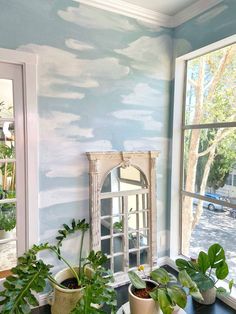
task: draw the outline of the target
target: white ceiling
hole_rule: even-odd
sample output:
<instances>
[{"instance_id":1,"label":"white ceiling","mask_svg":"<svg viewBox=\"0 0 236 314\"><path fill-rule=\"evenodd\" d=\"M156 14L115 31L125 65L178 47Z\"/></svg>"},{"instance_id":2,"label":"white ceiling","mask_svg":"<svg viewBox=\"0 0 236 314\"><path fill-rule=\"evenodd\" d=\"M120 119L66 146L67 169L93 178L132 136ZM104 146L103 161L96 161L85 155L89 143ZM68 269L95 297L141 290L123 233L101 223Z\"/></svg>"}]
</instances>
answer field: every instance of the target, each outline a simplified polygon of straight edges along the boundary
<instances>
[{"instance_id":1,"label":"white ceiling","mask_svg":"<svg viewBox=\"0 0 236 314\"><path fill-rule=\"evenodd\" d=\"M191 5L199 1L197 0L124 0L128 3L129 3L148 9L161 13L169 15L174 15L179 12Z\"/></svg>"}]
</instances>

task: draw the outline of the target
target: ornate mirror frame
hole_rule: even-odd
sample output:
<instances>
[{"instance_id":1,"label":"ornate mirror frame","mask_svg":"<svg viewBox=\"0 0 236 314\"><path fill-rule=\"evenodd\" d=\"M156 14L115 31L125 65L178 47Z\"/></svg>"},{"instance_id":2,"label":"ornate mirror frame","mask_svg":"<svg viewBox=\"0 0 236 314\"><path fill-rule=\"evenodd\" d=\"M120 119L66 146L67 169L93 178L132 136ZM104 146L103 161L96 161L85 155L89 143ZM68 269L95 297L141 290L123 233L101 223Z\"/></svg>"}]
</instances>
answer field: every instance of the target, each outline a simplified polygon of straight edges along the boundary
<instances>
[{"instance_id":1,"label":"ornate mirror frame","mask_svg":"<svg viewBox=\"0 0 236 314\"><path fill-rule=\"evenodd\" d=\"M157 170L156 163L159 152L155 151L129 152L121 152L110 151L106 152L86 152L89 162L90 192L90 207L91 233L90 237L91 249L96 251L101 249L101 194L104 195L101 191L105 179L112 169L120 167L125 168L132 166L138 169L145 175L147 182L147 187L145 190L148 196L149 211L148 220L150 230L149 237L150 248L149 249L149 265L147 270L151 270L157 263L157 240L156 195L156 174ZM124 273L128 272L129 266L125 260ZM108 192L112 197L114 193ZM118 193L122 194L122 191Z\"/></svg>"}]
</instances>

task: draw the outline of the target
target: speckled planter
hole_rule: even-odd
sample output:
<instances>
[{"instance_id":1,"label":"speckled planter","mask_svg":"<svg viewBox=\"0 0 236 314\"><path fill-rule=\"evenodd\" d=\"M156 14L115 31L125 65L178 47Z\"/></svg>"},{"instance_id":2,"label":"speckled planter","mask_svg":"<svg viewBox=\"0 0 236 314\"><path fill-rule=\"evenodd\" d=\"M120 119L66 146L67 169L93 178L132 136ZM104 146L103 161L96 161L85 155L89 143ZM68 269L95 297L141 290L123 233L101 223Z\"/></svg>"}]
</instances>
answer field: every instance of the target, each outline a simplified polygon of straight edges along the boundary
<instances>
[{"instance_id":1,"label":"speckled planter","mask_svg":"<svg viewBox=\"0 0 236 314\"><path fill-rule=\"evenodd\" d=\"M198 303L206 305L210 305L214 303L215 303L216 299L216 291L215 287L212 288L205 291L201 291L202 296L204 300L199 300L195 299Z\"/></svg>"},{"instance_id":2,"label":"speckled planter","mask_svg":"<svg viewBox=\"0 0 236 314\"><path fill-rule=\"evenodd\" d=\"M136 296L132 293L132 285L130 285L128 289L129 295L130 310L130 314L160 314L161 312L158 303L153 300L152 298L148 299L140 298ZM156 286L156 284L154 281L150 280L149 281L155 284Z\"/></svg>"}]
</instances>

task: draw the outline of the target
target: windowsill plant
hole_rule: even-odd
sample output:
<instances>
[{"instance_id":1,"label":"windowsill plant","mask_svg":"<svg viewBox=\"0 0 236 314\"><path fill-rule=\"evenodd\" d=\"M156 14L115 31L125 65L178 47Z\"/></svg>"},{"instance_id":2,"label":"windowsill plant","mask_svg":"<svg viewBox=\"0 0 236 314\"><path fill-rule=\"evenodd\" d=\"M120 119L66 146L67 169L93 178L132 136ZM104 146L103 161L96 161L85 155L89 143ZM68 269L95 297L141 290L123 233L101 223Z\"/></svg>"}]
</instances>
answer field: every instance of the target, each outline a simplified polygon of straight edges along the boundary
<instances>
[{"instance_id":1,"label":"windowsill plant","mask_svg":"<svg viewBox=\"0 0 236 314\"><path fill-rule=\"evenodd\" d=\"M94 305L105 303L111 308L111 313L113 313L116 304L115 299L115 293L110 284L113 278L111 273L102 266L108 258L100 251L96 252L91 251L85 259L82 258L83 243L85 233L90 226L83 220L78 220L77 222L73 219L71 225L64 224L62 229L58 231L57 241L56 245L43 244L35 245L22 256L18 258L18 265L12 269L12 275L6 278L3 284L5 290L0 292L0 298L1 314L26 314L31 312L31 306L38 306L38 302L34 294L41 292L45 289L47 279L51 282L54 287L54 302L52 306L52 314L58 314L60 313L67 314L71 313L76 314L82 313L87 314L98 313ZM65 295L68 289L66 281L61 282L57 282L53 276L51 271L52 265L45 264L43 260L38 258L36 254L46 250L54 254L67 265L70 275L74 278L67 278L72 284L73 293L68 293L68 298L73 297L67 303ZM79 263L78 267L72 267L68 261L61 255L61 249L63 241L70 235L81 231L81 238L79 254ZM106 313L99 309L100 313ZM89 271L86 270L89 266Z\"/></svg>"},{"instance_id":2,"label":"windowsill plant","mask_svg":"<svg viewBox=\"0 0 236 314\"><path fill-rule=\"evenodd\" d=\"M135 271L131 271L128 273L131 283L129 287L129 297L131 313L140 314L146 313L151 314L160 313L160 308L164 314L172 314L176 306L183 308L186 306L188 293L198 299L202 299L202 297L195 282L190 277L185 270L179 272L178 279L168 272L163 267L150 272L150 278L146 278L142 279Z\"/></svg>"},{"instance_id":3,"label":"windowsill plant","mask_svg":"<svg viewBox=\"0 0 236 314\"><path fill-rule=\"evenodd\" d=\"M216 294L227 295L230 293L233 286L233 280L229 280L229 293L225 288L216 286L218 281L226 279L228 275L229 271L228 266L226 262L225 252L222 246L216 243L210 246L207 253L202 251L198 255L197 259L192 261L188 261L184 259L177 259L176 264L179 270L181 271L185 270L188 274L196 283L203 296L204 300L198 302L205 304L211 304L215 302Z\"/></svg>"}]
</instances>

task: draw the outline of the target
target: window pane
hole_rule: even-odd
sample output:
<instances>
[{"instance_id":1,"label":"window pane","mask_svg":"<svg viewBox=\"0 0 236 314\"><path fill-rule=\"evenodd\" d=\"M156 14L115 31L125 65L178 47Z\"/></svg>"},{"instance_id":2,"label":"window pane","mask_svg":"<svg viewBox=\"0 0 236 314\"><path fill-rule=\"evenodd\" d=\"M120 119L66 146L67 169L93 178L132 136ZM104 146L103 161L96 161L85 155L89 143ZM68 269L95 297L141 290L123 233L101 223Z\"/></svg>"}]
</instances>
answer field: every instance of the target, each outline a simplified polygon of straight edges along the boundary
<instances>
[{"instance_id":1,"label":"window pane","mask_svg":"<svg viewBox=\"0 0 236 314\"><path fill-rule=\"evenodd\" d=\"M139 194L138 197L139 198L138 203L138 210L143 210L148 209L148 194Z\"/></svg>"},{"instance_id":2,"label":"window pane","mask_svg":"<svg viewBox=\"0 0 236 314\"><path fill-rule=\"evenodd\" d=\"M204 196L206 193L217 194L216 196L219 200L221 196L228 197L229 195L226 190L223 194L222 189L226 184L226 180L229 173L233 171L234 165L236 162L236 128L215 128L213 129L199 129L189 130L184 132L184 159L183 157L184 169L183 178L184 190L194 193L199 193Z\"/></svg>"},{"instance_id":3,"label":"window pane","mask_svg":"<svg viewBox=\"0 0 236 314\"><path fill-rule=\"evenodd\" d=\"M113 217L113 231L114 235L116 233L123 233L123 216L119 216L117 217Z\"/></svg>"},{"instance_id":4,"label":"window pane","mask_svg":"<svg viewBox=\"0 0 236 314\"><path fill-rule=\"evenodd\" d=\"M236 220L234 217L236 210L230 209L230 207L226 208L222 211L217 210L217 204L211 202L212 208L203 203L203 208L202 206L198 208L193 199L189 197L185 197L188 204L188 211L186 207L183 212L182 233L182 240L183 252L187 253L187 256L196 257L201 250L207 252L208 247L213 244L218 242L224 248L230 272L229 278L234 278L236 275L236 262L235 258L236 254L235 239ZM201 209L200 219L196 221L196 226L192 229L189 223L189 219L197 219L197 215ZM189 243L186 243L188 231L191 233L191 239Z\"/></svg>"},{"instance_id":5,"label":"window pane","mask_svg":"<svg viewBox=\"0 0 236 314\"><path fill-rule=\"evenodd\" d=\"M115 273L119 272L124 271L124 257L125 256L122 255L114 257L114 273Z\"/></svg>"},{"instance_id":6,"label":"window pane","mask_svg":"<svg viewBox=\"0 0 236 314\"><path fill-rule=\"evenodd\" d=\"M186 106L185 115L185 124L200 124L220 122L228 122L235 121L236 106L235 105L235 98L236 94L235 90L236 70L235 72L236 64L236 54L232 52L232 47L235 47L235 44L230 47L226 47L188 61L187 66ZM221 68L219 70L219 64L221 64Z\"/></svg>"},{"instance_id":7,"label":"window pane","mask_svg":"<svg viewBox=\"0 0 236 314\"><path fill-rule=\"evenodd\" d=\"M148 212L143 212L139 213L139 228L147 228L148 226Z\"/></svg>"},{"instance_id":8,"label":"window pane","mask_svg":"<svg viewBox=\"0 0 236 314\"><path fill-rule=\"evenodd\" d=\"M138 252L130 252L129 255L129 266L130 268L133 267L137 266L137 258Z\"/></svg>"},{"instance_id":9,"label":"window pane","mask_svg":"<svg viewBox=\"0 0 236 314\"><path fill-rule=\"evenodd\" d=\"M114 253L124 252L123 251L124 240L123 236L116 236L118 237L114 237L113 240L113 247Z\"/></svg>"},{"instance_id":10,"label":"window pane","mask_svg":"<svg viewBox=\"0 0 236 314\"><path fill-rule=\"evenodd\" d=\"M130 233L129 236L129 249L137 248L138 246L138 234L136 233Z\"/></svg>"},{"instance_id":11,"label":"window pane","mask_svg":"<svg viewBox=\"0 0 236 314\"><path fill-rule=\"evenodd\" d=\"M144 250L140 250L140 262L141 266L143 264L147 264L149 263L148 256L148 249L142 249Z\"/></svg>"},{"instance_id":12,"label":"window pane","mask_svg":"<svg viewBox=\"0 0 236 314\"><path fill-rule=\"evenodd\" d=\"M15 138L15 131L14 124L13 122L1 121L0 122L0 159L4 159L15 158L15 146L14 142Z\"/></svg>"},{"instance_id":13,"label":"window pane","mask_svg":"<svg viewBox=\"0 0 236 314\"><path fill-rule=\"evenodd\" d=\"M144 231L140 231L139 238L140 236L140 247L144 246L148 246L149 244L149 231L147 230L142 230Z\"/></svg>"},{"instance_id":14,"label":"window pane","mask_svg":"<svg viewBox=\"0 0 236 314\"><path fill-rule=\"evenodd\" d=\"M1 237L5 237L13 236L9 234L4 236L2 232L2 230L0 230L0 257L1 255L0 262L0 271L2 271L10 269L13 267L15 267L17 262L16 251L16 241L13 241L5 243L1 243Z\"/></svg>"},{"instance_id":15,"label":"window pane","mask_svg":"<svg viewBox=\"0 0 236 314\"><path fill-rule=\"evenodd\" d=\"M132 231L133 229L133 231L137 229L137 224L138 214L129 214L128 219L128 225L129 231Z\"/></svg>"},{"instance_id":16,"label":"window pane","mask_svg":"<svg viewBox=\"0 0 236 314\"><path fill-rule=\"evenodd\" d=\"M107 219L102 219L101 222L101 236L103 236L110 235L111 233L111 218L105 218Z\"/></svg>"},{"instance_id":17,"label":"window pane","mask_svg":"<svg viewBox=\"0 0 236 314\"><path fill-rule=\"evenodd\" d=\"M102 199L101 200L101 216L105 216L110 215L108 216L115 215L119 215L123 213L124 209L123 198L121 197L110 197L112 198Z\"/></svg>"},{"instance_id":18,"label":"window pane","mask_svg":"<svg viewBox=\"0 0 236 314\"><path fill-rule=\"evenodd\" d=\"M16 175L16 171L15 162L2 162L4 163L0 163L0 197L1 199L10 198L14 198L16 193L15 194Z\"/></svg>"},{"instance_id":19,"label":"window pane","mask_svg":"<svg viewBox=\"0 0 236 314\"><path fill-rule=\"evenodd\" d=\"M0 118L13 118L13 87L12 80L2 79L0 79Z\"/></svg>"},{"instance_id":20,"label":"window pane","mask_svg":"<svg viewBox=\"0 0 236 314\"><path fill-rule=\"evenodd\" d=\"M110 255L110 239L104 239L106 240L102 240L101 243L101 249L104 254Z\"/></svg>"}]
</instances>

